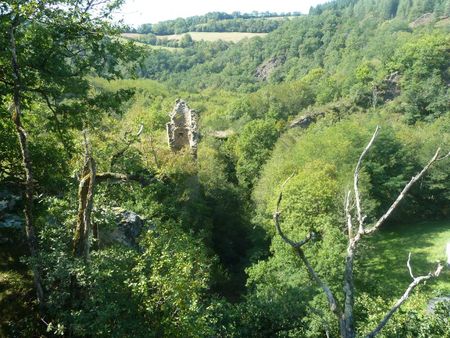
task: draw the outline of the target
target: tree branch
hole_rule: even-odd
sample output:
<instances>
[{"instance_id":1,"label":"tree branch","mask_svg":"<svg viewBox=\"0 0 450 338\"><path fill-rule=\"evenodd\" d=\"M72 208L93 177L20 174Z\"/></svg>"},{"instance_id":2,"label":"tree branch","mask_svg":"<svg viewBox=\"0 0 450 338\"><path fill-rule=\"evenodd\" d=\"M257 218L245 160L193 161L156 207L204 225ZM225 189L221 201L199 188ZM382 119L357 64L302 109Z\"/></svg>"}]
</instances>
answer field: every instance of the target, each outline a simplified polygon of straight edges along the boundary
<instances>
[{"instance_id":1,"label":"tree branch","mask_svg":"<svg viewBox=\"0 0 450 338\"><path fill-rule=\"evenodd\" d=\"M345 208L345 214L347 225L347 231L349 240L351 240L353 237L353 231L352 216L350 210L350 199L351 193L352 192L348 191L345 198L345 204L344 202Z\"/></svg>"},{"instance_id":2,"label":"tree branch","mask_svg":"<svg viewBox=\"0 0 450 338\"><path fill-rule=\"evenodd\" d=\"M382 216L379 219L373 227L364 231L364 234L370 234L376 231L392 213L396 208L401 201L405 196L406 194L414 184L414 183L418 181L435 162L447 158L448 154L443 157L439 158L439 154L442 148L438 148L434 155L431 159L419 173L411 178L411 179L405 186L401 192L386 213Z\"/></svg>"},{"instance_id":3,"label":"tree branch","mask_svg":"<svg viewBox=\"0 0 450 338\"><path fill-rule=\"evenodd\" d=\"M293 247L296 253L302 261L306 267L309 274L312 278L320 287L325 294L327 298L329 305L330 309L336 316L340 321L341 319L342 313L340 308L331 290L327 284L322 281L322 280L314 270L309 262L300 246L296 246L298 247ZM308 241L306 239L305 243Z\"/></svg>"},{"instance_id":4,"label":"tree branch","mask_svg":"<svg viewBox=\"0 0 450 338\"><path fill-rule=\"evenodd\" d=\"M136 135L132 136L130 139L126 140L127 136L130 132L126 132L124 143L125 141L125 146L120 150L113 154L110 161L110 170L112 170L114 166L114 165L118 159L120 157L125 153L134 142L136 142L142 133L144 128L144 124L141 124L139 129Z\"/></svg>"},{"instance_id":5,"label":"tree branch","mask_svg":"<svg viewBox=\"0 0 450 338\"><path fill-rule=\"evenodd\" d=\"M412 269L410 263L411 255L411 251L408 256L407 265L411 278L414 280L415 278L413 274Z\"/></svg>"},{"instance_id":6,"label":"tree branch","mask_svg":"<svg viewBox=\"0 0 450 338\"><path fill-rule=\"evenodd\" d=\"M402 296L394 305L385 316L376 328L367 335L366 338L372 338L376 336L384 327L393 315L399 308L409 297L412 291L421 283L427 280L438 276L442 270L443 266L439 263L435 271L431 272L427 275L421 276L414 278L413 276L413 281L411 282L406 290ZM411 254L410 252L407 265L412 277L412 270L410 264L410 260Z\"/></svg>"},{"instance_id":7,"label":"tree branch","mask_svg":"<svg viewBox=\"0 0 450 338\"><path fill-rule=\"evenodd\" d=\"M359 174L362 162L362 161L372 146L379 132L380 128L381 127L377 126L373 135L366 147L361 154L358 160L354 173L354 190L356 207L357 213L357 217L359 225L358 232L361 233L365 230L363 227L365 216L362 215L361 205L361 201L358 187L359 181Z\"/></svg>"},{"instance_id":8,"label":"tree branch","mask_svg":"<svg viewBox=\"0 0 450 338\"><path fill-rule=\"evenodd\" d=\"M324 283L312 267L304 253L301 247L311 240L315 234L312 232L309 233L305 239L298 242L296 242L288 238L283 232L280 225L280 207L282 199L282 191L287 182L292 178L294 174L291 174L286 181L282 184L279 196L277 201L276 210L273 216L276 229L283 241L291 246L302 261L306 267L309 274L312 278L321 288L325 294L327 298L329 305L331 311L339 318L341 317L341 311L335 298L331 290L328 285Z\"/></svg>"},{"instance_id":9,"label":"tree branch","mask_svg":"<svg viewBox=\"0 0 450 338\"><path fill-rule=\"evenodd\" d=\"M94 192L96 175L96 171L95 162L92 156L86 133L84 130L85 158L81 180L80 179L78 194L78 217L73 239L73 252L75 256L84 258L85 260L88 258L89 250L89 237L91 229L91 216L93 205Z\"/></svg>"}]
</instances>

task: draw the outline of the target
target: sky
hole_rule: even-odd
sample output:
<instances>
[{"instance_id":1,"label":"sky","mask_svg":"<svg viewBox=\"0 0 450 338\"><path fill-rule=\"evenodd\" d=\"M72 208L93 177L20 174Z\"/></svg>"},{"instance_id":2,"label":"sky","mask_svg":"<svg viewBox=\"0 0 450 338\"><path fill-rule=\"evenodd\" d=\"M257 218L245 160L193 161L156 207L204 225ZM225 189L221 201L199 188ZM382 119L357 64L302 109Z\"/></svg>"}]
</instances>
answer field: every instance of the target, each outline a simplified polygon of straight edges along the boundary
<instances>
[{"instance_id":1,"label":"sky","mask_svg":"<svg viewBox=\"0 0 450 338\"><path fill-rule=\"evenodd\" d=\"M293 12L295 11L307 14L310 7L318 4L327 2L327 0L184 0L126 0L126 2L116 16L118 20L123 19L124 23L129 25L136 26L146 23L155 23L160 21L205 14L209 12L225 12L230 13L236 11L247 13L254 11L265 12L263 11L278 12Z\"/></svg>"}]
</instances>

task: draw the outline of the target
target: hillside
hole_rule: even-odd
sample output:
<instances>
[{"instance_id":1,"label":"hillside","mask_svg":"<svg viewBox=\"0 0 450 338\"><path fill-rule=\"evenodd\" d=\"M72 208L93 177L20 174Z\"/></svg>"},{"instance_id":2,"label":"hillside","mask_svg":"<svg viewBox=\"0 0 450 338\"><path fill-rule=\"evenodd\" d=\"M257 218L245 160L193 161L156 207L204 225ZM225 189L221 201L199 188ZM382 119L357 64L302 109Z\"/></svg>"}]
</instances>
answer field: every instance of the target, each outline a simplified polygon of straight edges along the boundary
<instances>
[{"instance_id":1,"label":"hillside","mask_svg":"<svg viewBox=\"0 0 450 338\"><path fill-rule=\"evenodd\" d=\"M450 289L446 252L450 231L450 4L449 0L337 0L312 8L308 16L297 13L215 13L143 25L136 29L113 26L109 20L117 3L84 1L0 4L0 249L0 308L0 336L141 337L449 337Z\"/></svg>"},{"instance_id":2,"label":"hillside","mask_svg":"<svg viewBox=\"0 0 450 338\"><path fill-rule=\"evenodd\" d=\"M230 14L222 12L212 12L204 15L159 22L155 24L148 23L142 25L137 28L127 28L127 32L134 33L164 35L182 34L188 32L236 32L259 33L266 33L276 29L283 23L279 21L289 20L302 15L298 12L292 13L277 13L265 12L261 13L257 12L247 13L234 12Z\"/></svg>"}]
</instances>

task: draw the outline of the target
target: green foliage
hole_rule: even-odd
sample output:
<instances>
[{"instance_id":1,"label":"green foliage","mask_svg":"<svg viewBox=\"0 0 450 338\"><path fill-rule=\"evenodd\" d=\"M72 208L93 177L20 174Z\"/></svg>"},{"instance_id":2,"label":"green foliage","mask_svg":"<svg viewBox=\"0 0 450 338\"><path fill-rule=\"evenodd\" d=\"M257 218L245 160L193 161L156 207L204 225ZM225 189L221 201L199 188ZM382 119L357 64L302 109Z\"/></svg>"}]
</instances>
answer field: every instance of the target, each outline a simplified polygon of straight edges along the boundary
<instances>
[{"instance_id":1,"label":"green foliage","mask_svg":"<svg viewBox=\"0 0 450 338\"><path fill-rule=\"evenodd\" d=\"M9 30L14 24L22 79L23 122L29 137L36 191L35 215L39 238L39 260L45 286L47 331L34 317L35 307L21 320L8 318L10 333L80 336L121 337L276 336L323 337L327 329L332 336L339 334L324 297L290 248L274 232L272 217L281 183L293 173L285 188L282 205L282 227L289 237L300 241L312 230L317 234L304 251L321 277L340 295L344 244L342 208L344 193L351 185L355 162L378 124L382 131L363 164L360 180L364 211L369 224L389 206L407 181L424 166L439 146L448 152L450 129L448 98L449 41L447 27L448 1L404 0L339 0L312 8L311 15L272 21L271 14L216 13L140 27L147 44L172 44L154 35L195 31L272 31L264 36L233 43L195 41L186 33L175 49L138 47L116 36L119 30L82 12L85 1L10 1L0 4L0 181L20 189L23 175L16 133L9 117L13 86ZM408 250L430 256L416 259L418 269L427 271L431 259L440 258L447 231L435 231L431 218L448 218L450 195L448 161L440 161L414 186L392 218L393 222L426 219L428 227L414 224L399 232L392 223L366 243L356 260L355 273L358 292L356 314L359 332L366 332L376 324L409 278L392 260ZM112 171L140 178L141 182L103 182L96 185L92 220L105 233L118 227L113 211L117 207L139 213L149 224L134 249L118 243L94 249L86 262L72 257L71 244L77 209L77 178L84 149L80 129L89 128L88 135L98 172ZM423 310L433 287L425 286L393 319L381 335L388 337L441 337L447 334L448 309L441 305L433 316ZM184 98L199 114L200 139L196 161L187 149L174 153L168 148L165 127L175 98ZM311 117L311 125L292 129L290 122L299 117ZM20 290L22 308L28 307L31 297ZM448 291L447 282L433 284L442 294ZM106 14L121 1L112 1L104 9ZM0 218L10 210L1 200ZM14 270L1 275L15 281Z\"/></svg>"},{"instance_id":2,"label":"green foliage","mask_svg":"<svg viewBox=\"0 0 450 338\"><path fill-rule=\"evenodd\" d=\"M405 112L407 119L411 122L421 119L432 120L448 112L450 108L448 101L448 89L444 83L447 83L450 76L449 70L450 62L448 59L448 53L450 46L450 40L447 35L426 35L414 41L407 44L395 54L392 69L402 72L402 94L401 109Z\"/></svg>"},{"instance_id":3,"label":"green foliage","mask_svg":"<svg viewBox=\"0 0 450 338\"><path fill-rule=\"evenodd\" d=\"M419 296L414 296L395 316L395 320L390 321L378 336L381 337L395 337L399 336L404 337L447 337L450 333L447 325L450 312L448 302L441 302L436 305L434 313L431 313L420 310L421 304L424 300ZM387 311L385 302L381 297L373 298L364 293L359 300L357 306L360 313L368 316L369 322L364 324L361 331L368 333L371 328L375 327Z\"/></svg>"},{"instance_id":4,"label":"green foliage","mask_svg":"<svg viewBox=\"0 0 450 338\"><path fill-rule=\"evenodd\" d=\"M252 187L258 177L258 173L261 167L269 157L272 148L277 138L278 134L274 120L253 120L246 125L239 136L235 144L236 164L236 174L240 184L246 187Z\"/></svg>"},{"instance_id":5,"label":"green foliage","mask_svg":"<svg viewBox=\"0 0 450 338\"><path fill-rule=\"evenodd\" d=\"M325 120L304 133L293 131L286 133L276 145L272 158L264 168L260 180L255 188L254 195L260 210L267 215L267 208L273 199L273 192L291 173L315 160L321 160L337 167L339 185L344 189L349 186L355 164L360 153L375 128L375 120L363 115L357 115L345 120L329 126ZM369 154L363 169L362 184L365 203L365 210L370 220L385 211L412 175L416 174L434 153L438 146L449 144L445 130L438 135L446 135L439 140L432 137L434 128L445 125L444 119L421 129L404 127L391 121L377 121L381 126L383 131ZM445 169L438 165L435 169L425 180L421 187L416 187L407 198L407 203L414 208L401 208L394 217L405 218L403 217L418 218L423 212L427 215L439 213L446 215L445 201L447 198L445 194L441 195L442 191L448 189L442 179L447 176ZM430 201L440 195L438 200ZM418 153L419 144L422 150ZM406 142L407 146L402 146Z\"/></svg>"},{"instance_id":6,"label":"green foliage","mask_svg":"<svg viewBox=\"0 0 450 338\"><path fill-rule=\"evenodd\" d=\"M341 285L333 282L342 272L342 254L344 250L344 237L340 229L338 206L338 193L335 167L316 161L302 169L287 183L282 204L283 212L281 226L286 235L295 240L300 240L306 237L307 233L314 231L318 237L316 242L310 244L307 251L310 259L317 272L337 290ZM264 307L274 302L281 318L277 315L273 320L273 325L279 320L284 323L284 318L292 318L290 312L292 308L300 308L303 316L297 313L293 320L298 323L291 328L299 329L318 324L319 330L323 332L323 324L308 307L319 308L319 319L327 314L325 300L315 284L310 280L306 271L300 264L294 252L281 240L279 236L275 236L272 241L271 249L272 255L268 260L258 262L248 269L249 278L248 282L256 294L260 303L265 303Z\"/></svg>"},{"instance_id":7,"label":"green foliage","mask_svg":"<svg viewBox=\"0 0 450 338\"><path fill-rule=\"evenodd\" d=\"M250 32L259 33L272 31L280 26L283 21L278 19L288 18L291 16L299 16L301 13L285 13L281 14L266 12L262 13L254 12L248 14L237 12L230 14L219 12L212 12L201 16L196 16L185 18L180 18L173 20L163 21L156 24L144 24L136 29L129 29L129 31L147 34L152 33L159 35L179 34L189 32Z\"/></svg>"},{"instance_id":8,"label":"green foliage","mask_svg":"<svg viewBox=\"0 0 450 338\"><path fill-rule=\"evenodd\" d=\"M40 260L45 261L44 281L46 286L51 288L48 299L49 315L52 320L51 326L78 336L93 334L97 336L140 337L167 335L172 336L194 336L199 332L210 332L204 314L203 302L204 292L209 283L209 274L211 262L207 257L202 242L181 230L179 226L170 222L158 222L154 230L147 230L140 242L138 251L117 244L93 252L87 264L71 256L70 233L75 217L67 212L70 204L57 199L46 201L50 220L41 219L40 244L41 249ZM94 222L101 223L110 221L102 219L102 214L97 214ZM110 229L102 227L103 231L113 231L115 225ZM118 314L122 320L116 321Z\"/></svg>"}]
</instances>

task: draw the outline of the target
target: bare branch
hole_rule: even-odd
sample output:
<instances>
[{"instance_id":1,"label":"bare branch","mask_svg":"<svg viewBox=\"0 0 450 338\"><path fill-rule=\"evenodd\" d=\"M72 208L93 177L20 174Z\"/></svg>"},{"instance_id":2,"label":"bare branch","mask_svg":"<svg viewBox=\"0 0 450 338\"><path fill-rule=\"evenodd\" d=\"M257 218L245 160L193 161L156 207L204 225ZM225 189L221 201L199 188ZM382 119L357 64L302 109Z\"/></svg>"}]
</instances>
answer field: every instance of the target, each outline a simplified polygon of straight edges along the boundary
<instances>
[{"instance_id":1,"label":"bare branch","mask_svg":"<svg viewBox=\"0 0 450 338\"><path fill-rule=\"evenodd\" d=\"M125 139L124 137L125 146L120 150L113 154L110 161L110 170L112 170L114 166L114 165L117 161L130 147L134 142L136 142L142 133L144 128L144 124L140 124L140 127L137 133L129 139L128 138L128 134L132 133L129 131L125 133Z\"/></svg>"},{"instance_id":2,"label":"bare branch","mask_svg":"<svg viewBox=\"0 0 450 338\"><path fill-rule=\"evenodd\" d=\"M119 181L126 181L130 180L130 177L128 175L119 173L108 172L104 172L102 173L97 173L96 175L96 179L98 183L108 180Z\"/></svg>"},{"instance_id":3,"label":"bare branch","mask_svg":"<svg viewBox=\"0 0 450 338\"><path fill-rule=\"evenodd\" d=\"M365 216L362 215L361 202L360 194L358 188L359 178L359 174L362 162L362 161L372 146L379 132L380 128L381 127L377 126L373 135L371 139L361 154L357 163L354 173L354 190L357 215L359 226L358 232L363 234L364 230L364 222Z\"/></svg>"},{"instance_id":4,"label":"bare branch","mask_svg":"<svg viewBox=\"0 0 450 338\"><path fill-rule=\"evenodd\" d=\"M415 278L413 274L412 269L410 264L411 256L411 251L408 256L407 265L411 278L414 280Z\"/></svg>"},{"instance_id":5,"label":"bare branch","mask_svg":"<svg viewBox=\"0 0 450 338\"><path fill-rule=\"evenodd\" d=\"M382 216L380 218L373 227L369 229L364 231L364 234L369 234L375 232L393 212L401 201L405 196L406 194L414 184L416 182L421 178L432 165L435 162L439 159L440 148L438 148L434 155L431 159L419 173L411 178L411 179L405 186L401 192L386 213ZM447 155L443 157L445 158L447 156Z\"/></svg>"},{"instance_id":6,"label":"bare branch","mask_svg":"<svg viewBox=\"0 0 450 338\"><path fill-rule=\"evenodd\" d=\"M313 238L314 234L313 232L309 233L305 239L301 241L296 242L288 238L283 232L280 225L280 206L282 199L282 191L287 182L292 178L294 174L290 174L292 175L283 183L281 187L279 196L277 201L276 210L273 216L276 229L278 233L285 243L289 244L294 250L306 267L309 274L312 278L321 288L325 294L327 298L331 310L339 319L341 316L341 311L335 298L331 290L328 285L323 282L315 271L312 267L305 255L301 247L308 242Z\"/></svg>"},{"instance_id":7,"label":"bare branch","mask_svg":"<svg viewBox=\"0 0 450 338\"><path fill-rule=\"evenodd\" d=\"M324 283L313 268L302 250L302 246L313 239L314 233L310 233L303 241L296 242L287 237L283 232L280 225L280 207L282 200L283 188L293 175L292 175L282 184L280 193L278 197L274 219L276 229L283 241L291 246L304 264L310 276L321 288L327 297L330 309L337 316L339 323L341 337L355 337L356 333L355 330L353 313L355 288L354 283L353 272L354 258L358 243L366 235L375 232L392 213L413 185L416 182L423 177L429 168L437 161L443 160L450 156L450 152L444 156L439 157L440 149L439 147L435 154L419 173L413 177L405 186L396 199L387 211L371 228L366 230L364 226L365 218L362 211L361 204L361 197L359 191L359 175L363 160L373 144L381 128L377 127L371 139L363 151L360 156L354 172L354 187L356 214L352 215L351 196L351 191L347 192L344 205L347 229L349 239L345 264L343 292L344 290L344 310L340 309L333 294L327 284ZM413 280L403 295L386 315L380 323L367 337L374 337L386 324L392 316L407 299L416 286L425 281L431 278L439 276L443 267L440 263L434 272L424 276L414 277L411 265L411 254L409 254L407 264L409 273ZM353 222L353 216L358 220L358 230L354 235Z\"/></svg>"},{"instance_id":8,"label":"bare branch","mask_svg":"<svg viewBox=\"0 0 450 338\"><path fill-rule=\"evenodd\" d=\"M445 159L449 157L450 157L450 152L447 153L447 154L437 159L436 161L440 161Z\"/></svg>"},{"instance_id":9,"label":"bare branch","mask_svg":"<svg viewBox=\"0 0 450 338\"><path fill-rule=\"evenodd\" d=\"M287 182L294 176L294 172L285 180L281 186L276 206L276 210L273 216L274 221L277 232L283 240L284 242L288 244L294 248L297 248L302 246L308 242L311 238L311 234L307 234L309 235L303 240L299 242L296 242L288 238L284 233L281 228L280 223L280 216L281 214L280 207L283 195L283 189Z\"/></svg>"},{"instance_id":10,"label":"bare branch","mask_svg":"<svg viewBox=\"0 0 450 338\"><path fill-rule=\"evenodd\" d=\"M329 305L331 311L335 314L338 319L342 317L341 310L331 290L328 285L321 280L321 279L312 267L305 255L301 247L294 247L295 252L300 258L305 265L309 274L312 278L321 288L325 294L327 298Z\"/></svg>"},{"instance_id":11,"label":"bare branch","mask_svg":"<svg viewBox=\"0 0 450 338\"><path fill-rule=\"evenodd\" d=\"M348 191L345 198L345 212L347 223L347 228L348 236L349 240L351 240L353 236L352 232L353 232L352 216L350 212L350 201L351 191Z\"/></svg>"},{"instance_id":12,"label":"bare branch","mask_svg":"<svg viewBox=\"0 0 450 338\"><path fill-rule=\"evenodd\" d=\"M139 137L142 133L144 129L144 126L141 122L140 127L136 135L135 136L136 138Z\"/></svg>"},{"instance_id":13,"label":"bare branch","mask_svg":"<svg viewBox=\"0 0 450 338\"><path fill-rule=\"evenodd\" d=\"M372 338L380 332L388 322L392 316L409 297L412 291L421 283L431 278L438 277L443 267L439 262L435 272L431 272L427 275L421 276L414 278L413 276L413 280L408 287L405 292L402 296L389 311L382 320L377 327L366 336L366 338ZM409 254L408 260L407 264L411 275L412 275L410 264L410 260L411 254Z\"/></svg>"},{"instance_id":14,"label":"bare branch","mask_svg":"<svg viewBox=\"0 0 450 338\"><path fill-rule=\"evenodd\" d=\"M345 267L343 279L344 303L343 315L340 321L341 336L346 337L354 337L355 332L353 311L354 313L354 303L355 291L353 272L354 257L357 245L364 231L364 225L365 217L362 213L361 203L361 199L359 191L359 175L363 160L373 144L381 128L377 126L370 140L362 152L355 167L353 187L355 196L356 216L358 223L358 230L355 236L353 236L353 232L352 215L350 211L350 190L347 194L345 204L345 211L346 215L349 241L347 248L347 253L345 261Z\"/></svg>"}]
</instances>

